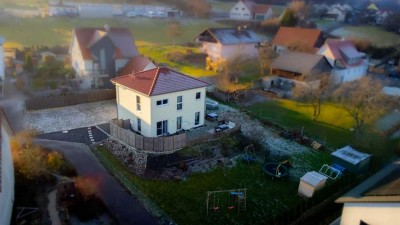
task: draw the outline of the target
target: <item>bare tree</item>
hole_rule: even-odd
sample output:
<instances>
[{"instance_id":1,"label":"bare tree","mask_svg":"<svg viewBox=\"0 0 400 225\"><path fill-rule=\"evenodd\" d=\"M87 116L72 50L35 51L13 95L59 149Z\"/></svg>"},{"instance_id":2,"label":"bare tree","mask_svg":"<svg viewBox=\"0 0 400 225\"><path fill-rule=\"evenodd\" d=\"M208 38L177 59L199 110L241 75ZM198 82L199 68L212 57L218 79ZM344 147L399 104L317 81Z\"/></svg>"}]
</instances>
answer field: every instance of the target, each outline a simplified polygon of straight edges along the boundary
<instances>
[{"instance_id":1,"label":"bare tree","mask_svg":"<svg viewBox=\"0 0 400 225\"><path fill-rule=\"evenodd\" d=\"M272 62L277 56L277 53L270 47L262 47L260 48L259 49L259 55L258 59L260 68L260 73L262 76L265 75L265 70L267 70L269 69Z\"/></svg>"},{"instance_id":2,"label":"bare tree","mask_svg":"<svg viewBox=\"0 0 400 225\"><path fill-rule=\"evenodd\" d=\"M328 73L312 73L305 76L305 82L301 85L297 84L294 89L294 96L298 98L301 101L306 102L311 104L313 109L313 121L317 120L321 113L322 103L329 97L331 92L332 92L332 88L330 76Z\"/></svg>"},{"instance_id":3,"label":"bare tree","mask_svg":"<svg viewBox=\"0 0 400 225\"><path fill-rule=\"evenodd\" d=\"M179 22L172 22L168 24L167 31L167 35L173 40L173 44L175 47L176 43L176 39L180 37L182 32L181 31L181 27Z\"/></svg>"},{"instance_id":4,"label":"bare tree","mask_svg":"<svg viewBox=\"0 0 400 225\"><path fill-rule=\"evenodd\" d=\"M369 77L364 77L359 80L354 81L342 84L334 93L337 101L342 104L345 109L354 120L355 124L354 128L356 131L360 131L364 128L366 123L385 111L386 106L390 105L385 103L389 101L389 99L387 96L382 93L383 84L380 80L376 80Z\"/></svg>"}]
</instances>

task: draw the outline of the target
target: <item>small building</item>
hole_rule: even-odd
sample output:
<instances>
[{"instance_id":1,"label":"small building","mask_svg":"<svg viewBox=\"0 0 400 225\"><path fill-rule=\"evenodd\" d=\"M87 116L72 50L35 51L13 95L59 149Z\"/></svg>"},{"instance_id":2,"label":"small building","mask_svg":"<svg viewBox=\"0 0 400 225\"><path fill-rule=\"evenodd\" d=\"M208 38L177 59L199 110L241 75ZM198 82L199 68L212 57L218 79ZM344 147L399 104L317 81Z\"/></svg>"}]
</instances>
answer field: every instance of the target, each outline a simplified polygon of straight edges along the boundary
<instances>
[{"instance_id":1,"label":"small building","mask_svg":"<svg viewBox=\"0 0 400 225\"><path fill-rule=\"evenodd\" d=\"M124 75L111 80L116 87L116 94L118 115L118 119L129 120L131 129L146 137L153 137L169 135L181 131L199 127L204 125L205 111L206 88L209 84L200 80L167 68L161 67L137 73Z\"/></svg>"},{"instance_id":2,"label":"small building","mask_svg":"<svg viewBox=\"0 0 400 225\"><path fill-rule=\"evenodd\" d=\"M394 11L386 10L378 10L375 15L375 23L379 25L382 25L385 21L388 16L394 13L392 12Z\"/></svg>"},{"instance_id":3,"label":"small building","mask_svg":"<svg viewBox=\"0 0 400 225\"><path fill-rule=\"evenodd\" d=\"M70 51L72 65L77 75L77 79L79 82L79 86L84 89L104 87L111 88L112 84L108 81L115 77L118 71L125 67L131 58L138 55L137 49L130 31L125 28L111 28L106 25L104 28L75 28L72 33L71 43L69 53Z\"/></svg>"},{"instance_id":4,"label":"small building","mask_svg":"<svg viewBox=\"0 0 400 225\"><path fill-rule=\"evenodd\" d=\"M328 178L325 176L315 171L312 171L305 174L305 175L300 178L299 188L298 189L298 193L302 196L309 198L314 196L315 192L316 192L324 187Z\"/></svg>"},{"instance_id":5,"label":"small building","mask_svg":"<svg viewBox=\"0 0 400 225\"><path fill-rule=\"evenodd\" d=\"M269 5L263 4L257 4L252 1L248 0L241 0L235 4L230 11L229 17L230 19L239 20L246 20L244 21L252 20L261 21L270 19L273 15L272 9Z\"/></svg>"},{"instance_id":6,"label":"small building","mask_svg":"<svg viewBox=\"0 0 400 225\"><path fill-rule=\"evenodd\" d=\"M367 74L368 68L369 63L365 53L359 52L351 41L347 40L340 40L330 39L318 50L317 54L324 55L332 67L332 71L331 74L335 83L340 83L352 81L359 79Z\"/></svg>"},{"instance_id":7,"label":"small building","mask_svg":"<svg viewBox=\"0 0 400 225\"><path fill-rule=\"evenodd\" d=\"M208 28L198 35L195 39L196 42L200 42L202 45L202 52L207 53L206 64L206 68L210 70L222 70L223 63L232 59L239 57L243 59L249 59L258 57L258 47L261 40L259 36L253 31L248 29L244 29L239 27L238 29L230 28Z\"/></svg>"},{"instance_id":8,"label":"small building","mask_svg":"<svg viewBox=\"0 0 400 225\"><path fill-rule=\"evenodd\" d=\"M320 29L315 29L292 27L280 27L277 33L272 41L272 46L275 52L281 53L287 50L297 51L302 52L315 53L324 43L324 38L322 33Z\"/></svg>"},{"instance_id":9,"label":"small building","mask_svg":"<svg viewBox=\"0 0 400 225\"><path fill-rule=\"evenodd\" d=\"M333 163L345 168L348 172L357 174L365 172L369 167L370 161L372 155L358 151L354 149L350 146L346 146L342 148L335 151L335 152L331 153Z\"/></svg>"},{"instance_id":10,"label":"small building","mask_svg":"<svg viewBox=\"0 0 400 225\"><path fill-rule=\"evenodd\" d=\"M338 203L344 204L341 217L337 222L332 224L339 225L358 225L362 224L385 225L393 225L400 224L400 160L398 159L393 162L363 182L359 185L336 200L335 202Z\"/></svg>"}]
</instances>

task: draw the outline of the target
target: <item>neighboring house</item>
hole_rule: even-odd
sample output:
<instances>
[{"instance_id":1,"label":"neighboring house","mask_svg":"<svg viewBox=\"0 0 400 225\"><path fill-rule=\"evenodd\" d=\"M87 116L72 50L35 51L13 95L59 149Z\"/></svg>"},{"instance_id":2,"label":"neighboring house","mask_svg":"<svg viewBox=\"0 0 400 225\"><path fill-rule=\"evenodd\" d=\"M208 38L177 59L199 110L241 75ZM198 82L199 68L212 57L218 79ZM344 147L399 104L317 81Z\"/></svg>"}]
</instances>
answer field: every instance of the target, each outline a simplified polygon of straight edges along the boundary
<instances>
[{"instance_id":1,"label":"neighboring house","mask_svg":"<svg viewBox=\"0 0 400 225\"><path fill-rule=\"evenodd\" d=\"M340 22L344 22L346 18L347 13L351 12L352 11L352 7L346 4L343 5L339 4L333 4L323 16L324 19L337 21Z\"/></svg>"},{"instance_id":2,"label":"neighboring house","mask_svg":"<svg viewBox=\"0 0 400 225\"><path fill-rule=\"evenodd\" d=\"M277 76L290 79L299 80L304 80L305 76L303 75L309 75L315 73L331 72L331 67L325 57L321 55L299 52L292 52L288 51L279 55L271 64L271 70L270 75Z\"/></svg>"},{"instance_id":3,"label":"neighboring house","mask_svg":"<svg viewBox=\"0 0 400 225\"><path fill-rule=\"evenodd\" d=\"M85 89L89 88L108 87L113 87L109 80L114 78L119 70L126 66L131 58L138 55L137 47L135 45L134 40L129 30L125 28L110 28L106 26L103 28L75 28L73 31L70 49L70 52L72 65L77 75L76 77L79 82L79 86Z\"/></svg>"},{"instance_id":4,"label":"neighboring house","mask_svg":"<svg viewBox=\"0 0 400 225\"><path fill-rule=\"evenodd\" d=\"M317 29L313 29L292 27L280 27L277 33L272 41L272 46L275 52L281 53L288 49L291 50L303 52L307 52L314 53L322 46L324 42L324 38L321 30Z\"/></svg>"},{"instance_id":5,"label":"neighboring house","mask_svg":"<svg viewBox=\"0 0 400 225\"><path fill-rule=\"evenodd\" d=\"M384 23L386 18L394 12L387 10L380 10L376 12L375 17L375 23L379 25L380 25Z\"/></svg>"},{"instance_id":6,"label":"neighboring house","mask_svg":"<svg viewBox=\"0 0 400 225\"><path fill-rule=\"evenodd\" d=\"M334 83L339 83L352 81L358 79L367 74L368 66L368 60L365 53L359 52L351 41L345 40L335 40L331 39L326 41L326 43L322 46L318 52L318 54L325 56L328 61L333 68L331 73L333 77Z\"/></svg>"},{"instance_id":7,"label":"neighboring house","mask_svg":"<svg viewBox=\"0 0 400 225\"><path fill-rule=\"evenodd\" d=\"M61 1L49 1L48 4L47 11L47 15L52 17L61 16L73 17L78 16L79 12L78 13L78 9L76 6L68 4L65 4Z\"/></svg>"},{"instance_id":8,"label":"neighboring house","mask_svg":"<svg viewBox=\"0 0 400 225\"><path fill-rule=\"evenodd\" d=\"M261 21L266 20L272 18L273 14L272 9L269 5L263 4L257 4L251 1L247 0L241 0L233 6L230 12L229 17L230 19L239 20L254 20Z\"/></svg>"},{"instance_id":9,"label":"neighboring house","mask_svg":"<svg viewBox=\"0 0 400 225\"><path fill-rule=\"evenodd\" d=\"M112 79L112 83L116 86L116 93L118 112L118 119L130 120L132 129L146 137L154 137L172 134L181 131L204 125L206 88L209 84L194 78L175 71L168 68L161 67L141 72L122 76Z\"/></svg>"},{"instance_id":10,"label":"neighboring house","mask_svg":"<svg viewBox=\"0 0 400 225\"><path fill-rule=\"evenodd\" d=\"M258 35L254 32L250 30L238 28L239 29L229 28L210 28L205 30L199 35L194 39L198 42L202 43L202 51L208 56L206 60L206 68L210 70L221 70L223 63L230 60L235 58L240 57L244 59L249 58L258 58L258 47L261 40Z\"/></svg>"},{"instance_id":11,"label":"neighboring house","mask_svg":"<svg viewBox=\"0 0 400 225\"><path fill-rule=\"evenodd\" d=\"M0 36L0 78L1 78L0 82L3 83L1 82L5 80L5 71L6 67L5 66L5 57L3 48L4 42L4 38Z\"/></svg>"},{"instance_id":12,"label":"neighboring house","mask_svg":"<svg viewBox=\"0 0 400 225\"><path fill-rule=\"evenodd\" d=\"M125 67L124 67L118 72L118 76L130 74L132 74L148 70L156 68L156 66L152 61L147 58L143 56L133 56L128 62Z\"/></svg>"},{"instance_id":13,"label":"neighboring house","mask_svg":"<svg viewBox=\"0 0 400 225\"><path fill-rule=\"evenodd\" d=\"M399 159L384 168L338 199L337 198L336 203L342 203L344 204L341 218L331 224L344 225L363 225L367 224L380 225L393 225L400 224L400 161Z\"/></svg>"},{"instance_id":14,"label":"neighboring house","mask_svg":"<svg viewBox=\"0 0 400 225\"><path fill-rule=\"evenodd\" d=\"M14 170L11 152L10 140L13 135L14 137L14 130L12 126L9 121L7 116L2 108L0 108L0 123L1 131L0 164L0 224L5 225L11 224L11 217L13 208L14 198Z\"/></svg>"}]
</instances>

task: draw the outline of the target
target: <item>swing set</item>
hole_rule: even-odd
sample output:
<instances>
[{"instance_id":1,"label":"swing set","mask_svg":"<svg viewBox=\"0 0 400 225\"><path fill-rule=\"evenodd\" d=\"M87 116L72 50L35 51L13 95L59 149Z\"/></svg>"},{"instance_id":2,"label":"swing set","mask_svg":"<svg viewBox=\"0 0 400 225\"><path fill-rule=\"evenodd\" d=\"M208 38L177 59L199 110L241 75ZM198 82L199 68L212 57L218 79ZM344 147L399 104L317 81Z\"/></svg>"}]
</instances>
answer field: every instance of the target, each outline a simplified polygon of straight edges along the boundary
<instances>
[{"instance_id":1,"label":"swing set","mask_svg":"<svg viewBox=\"0 0 400 225\"><path fill-rule=\"evenodd\" d=\"M209 191L208 190L206 198L207 214L208 216L209 211L219 212L226 208L229 211L233 211L236 207L238 212L239 213L246 210L246 204L247 192L246 194L247 189L234 189L232 190Z\"/></svg>"}]
</instances>

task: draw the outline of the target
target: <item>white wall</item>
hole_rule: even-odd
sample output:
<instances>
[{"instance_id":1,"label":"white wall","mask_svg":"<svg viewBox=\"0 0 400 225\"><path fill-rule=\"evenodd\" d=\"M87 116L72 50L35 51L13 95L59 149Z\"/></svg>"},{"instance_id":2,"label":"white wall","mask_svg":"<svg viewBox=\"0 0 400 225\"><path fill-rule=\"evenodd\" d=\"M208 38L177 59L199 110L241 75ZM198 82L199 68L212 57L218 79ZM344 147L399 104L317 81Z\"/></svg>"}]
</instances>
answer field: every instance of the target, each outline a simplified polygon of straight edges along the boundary
<instances>
[{"instance_id":1,"label":"white wall","mask_svg":"<svg viewBox=\"0 0 400 225\"><path fill-rule=\"evenodd\" d=\"M13 163L11 155L10 144L10 138L11 136L4 126L3 123L1 129L1 174L0 205L0 224L5 225L10 224L11 217L13 204L14 200L14 172ZM5 123L4 121L1 122Z\"/></svg>"},{"instance_id":2,"label":"white wall","mask_svg":"<svg viewBox=\"0 0 400 225\"><path fill-rule=\"evenodd\" d=\"M364 62L361 66L345 69L335 69L337 68L332 69L331 74L332 78L337 85L337 83L348 82L353 81L359 79L365 75L367 74L368 67L368 63L367 60L364 60Z\"/></svg>"},{"instance_id":3,"label":"white wall","mask_svg":"<svg viewBox=\"0 0 400 225\"><path fill-rule=\"evenodd\" d=\"M341 219L341 225L359 225L361 220L368 224L375 225L396 225L400 224L400 203L345 203L344 206Z\"/></svg>"},{"instance_id":4,"label":"white wall","mask_svg":"<svg viewBox=\"0 0 400 225\"><path fill-rule=\"evenodd\" d=\"M141 118L142 128L141 135L149 137L157 137L157 122L165 120L168 120L168 131L171 135L176 132L176 119L178 116L182 116L182 129L189 129L194 127L195 119L195 112L200 112L200 122L198 126L204 125L205 101L205 88L201 88L184 91L149 97L142 94L118 85L116 85L117 95L118 119L130 119L133 130L137 130L137 118ZM177 96L181 95L183 96L183 110L177 110ZM141 97L141 111L136 111L136 95ZM164 99L168 99L168 104L159 106L156 105L157 100L161 100ZM196 92L201 92L201 100L195 100Z\"/></svg>"},{"instance_id":5,"label":"white wall","mask_svg":"<svg viewBox=\"0 0 400 225\"><path fill-rule=\"evenodd\" d=\"M273 45L273 49L276 53L280 54L286 51L287 48L285 46L281 45Z\"/></svg>"},{"instance_id":6,"label":"white wall","mask_svg":"<svg viewBox=\"0 0 400 225\"><path fill-rule=\"evenodd\" d=\"M234 5L230 12L229 18L230 17L231 19L242 20L251 20L252 18L252 13L247 8L242 1L239 1L238 3Z\"/></svg>"},{"instance_id":7,"label":"white wall","mask_svg":"<svg viewBox=\"0 0 400 225\"><path fill-rule=\"evenodd\" d=\"M222 45L218 43L203 43L203 51L214 60L221 59L227 60L240 56L244 58L257 58L258 56L258 50L255 43L249 44L226 45Z\"/></svg>"}]
</instances>

